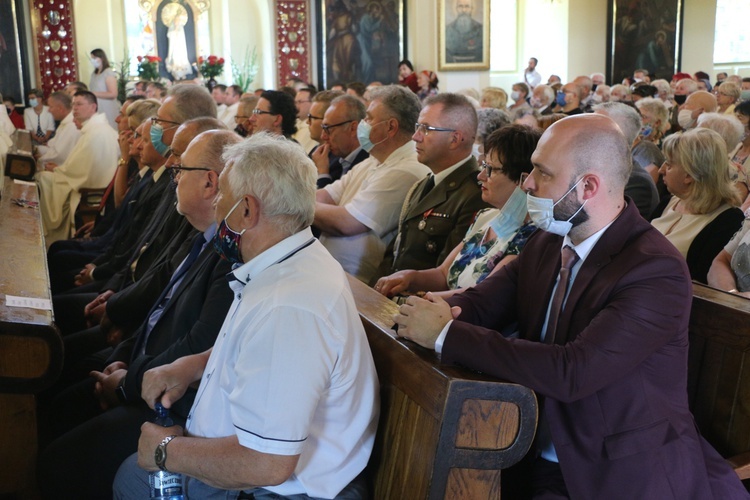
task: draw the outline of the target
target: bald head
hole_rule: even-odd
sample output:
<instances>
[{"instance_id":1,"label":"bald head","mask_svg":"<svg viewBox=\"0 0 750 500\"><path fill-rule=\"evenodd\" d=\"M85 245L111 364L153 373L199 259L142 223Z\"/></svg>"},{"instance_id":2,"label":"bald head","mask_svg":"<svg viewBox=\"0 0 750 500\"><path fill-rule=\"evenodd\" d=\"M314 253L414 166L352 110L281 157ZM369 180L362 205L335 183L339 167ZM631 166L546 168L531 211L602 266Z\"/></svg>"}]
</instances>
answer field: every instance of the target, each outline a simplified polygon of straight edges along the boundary
<instances>
[{"instance_id":1,"label":"bald head","mask_svg":"<svg viewBox=\"0 0 750 500\"><path fill-rule=\"evenodd\" d=\"M575 167L571 175L572 181L590 173L598 175L604 180L610 191L621 199L632 167L631 154L627 140L615 121L605 115L597 114L585 114L565 118L553 124L540 139L539 147L547 146L556 152L556 156L568 158Z\"/></svg>"},{"instance_id":2,"label":"bald head","mask_svg":"<svg viewBox=\"0 0 750 500\"><path fill-rule=\"evenodd\" d=\"M705 112L711 113L716 111L718 107L718 104L715 96L707 91L695 91L688 96L683 109L694 111L695 110L701 109Z\"/></svg>"},{"instance_id":3,"label":"bald head","mask_svg":"<svg viewBox=\"0 0 750 500\"><path fill-rule=\"evenodd\" d=\"M575 78L573 82L582 88L586 96L590 93L593 86L593 82L591 78L587 76L582 75Z\"/></svg>"}]
</instances>

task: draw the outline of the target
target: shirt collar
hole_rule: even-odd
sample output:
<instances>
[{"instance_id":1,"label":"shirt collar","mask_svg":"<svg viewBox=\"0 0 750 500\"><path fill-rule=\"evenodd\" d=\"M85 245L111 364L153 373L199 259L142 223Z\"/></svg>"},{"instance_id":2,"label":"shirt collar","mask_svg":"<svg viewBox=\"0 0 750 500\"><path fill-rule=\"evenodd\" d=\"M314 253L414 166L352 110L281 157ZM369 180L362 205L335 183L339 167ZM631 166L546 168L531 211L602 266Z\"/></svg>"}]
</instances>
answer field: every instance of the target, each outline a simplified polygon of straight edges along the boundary
<instances>
[{"instance_id":1,"label":"shirt collar","mask_svg":"<svg viewBox=\"0 0 750 500\"><path fill-rule=\"evenodd\" d=\"M470 159L472 155L470 154L465 158L461 160L453 165L437 174L434 174L434 180L436 186L466 162Z\"/></svg>"},{"instance_id":2,"label":"shirt collar","mask_svg":"<svg viewBox=\"0 0 750 500\"><path fill-rule=\"evenodd\" d=\"M575 251L579 258L579 263L582 263L590 253L603 234L612 224L617 218L615 219L598 231L581 242L577 245L575 245L567 234L563 239L562 248L567 245L569 246Z\"/></svg>"},{"instance_id":3,"label":"shirt collar","mask_svg":"<svg viewBox=\"0 0 750 500\"><path fill-rule=\"evenodd\" d=\"M164 172L166 171L166 166L162 165L158 170L154 172L153 177L153 182L156 183Z\"/></svg>"},{"instance_id":4,"label":"shirt collar","mask_svg":"<svg viewBox=\"0 0 750 500\"><path fill-rule=\"evenodd\" d=\"M394 164L398 164L405 160L408 160L412 158L416 158L415 142L409 139L405 144L393 151L384 162L377 164L376 169ZM369 158L373 158L377 163L377 159L372 156Z\"/></svg>"},{"instance_id":5,"label":"shirt collar","mask_svg":"<svg viewBox=\"0 0 750 500\"><path fill-rule=\"evenodd\" d=\"M356 157L358 155L362 148L358 147L348 155L345 157L341 159L341 164L346 163L346 165L351 165Z\"/></svg>"},{"instance_id":6,"label":"shirt collar","mask_svg":"<svg viewBox=\"0 0 750 500\"><path fill-rule=\"evenodd\" d=\"M238 281L245 286L253 279L259 275L266 269L307 243L313 236L310 228L308 227L288 237L274 245L249 261L232 270L230 274ZM230 286L233 282L234 281L230 281Z\"/></svg>"}]
</instances>

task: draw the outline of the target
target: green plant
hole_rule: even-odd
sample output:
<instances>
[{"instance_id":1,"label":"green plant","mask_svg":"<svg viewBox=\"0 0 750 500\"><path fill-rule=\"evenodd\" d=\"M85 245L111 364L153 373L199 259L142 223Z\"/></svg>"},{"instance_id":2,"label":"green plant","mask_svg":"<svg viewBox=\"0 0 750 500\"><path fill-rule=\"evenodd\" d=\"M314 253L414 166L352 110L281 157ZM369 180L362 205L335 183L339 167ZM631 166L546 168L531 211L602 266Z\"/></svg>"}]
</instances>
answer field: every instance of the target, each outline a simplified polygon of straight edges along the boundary
<instances>
[{"instance_id":1,"label":"green plant","mask_svg":"<svg viewBox=\"0 0 750 500\"><path fill-rule=\"evenodd\" d=\"M159 72L159 63L161 62L161 58L157 56L137 56L138 64L138 72L140 80L149 81L158 81L160 77Z\"/></svg>"},{"instance_id":2,"label":"green plant","mask_svg":"<svg viewBox=\"0 0 750 500\"><path fill-rule=\"evenodd\" d=\"M198 59L198 68L201 75L205 78L214 78L222 74L224 67L225 59L214 55L210 55L206 58L200 57Z\"/></svg>"},{"instance_id":3,"label":"green plant","mask_svg":"<svg viewBox=\"0 0 750 500\"><path fill-rule=\"evenodd\" d=\"M231 64L234 83L242 89L243 93L247 92L258 71L257 56L257 47L253 48L252 53L250 53L249 47L247 47L245 53L243 61L241 66L237 64L232 60Z\"/></svg>"},{"instance_id":4,"label":"green plant","mask_svg":"<svg viewBox=\"0 0 750 500\"><path fill-rule=\"evenodd\" d=\"M129 80L129 63L130 59L127 51L125 51L122 60L117 66L118 80L117 78L118 94L118 99L120 102L124 102L127 96L126 86Z\"/></svg>"}]
</instances>

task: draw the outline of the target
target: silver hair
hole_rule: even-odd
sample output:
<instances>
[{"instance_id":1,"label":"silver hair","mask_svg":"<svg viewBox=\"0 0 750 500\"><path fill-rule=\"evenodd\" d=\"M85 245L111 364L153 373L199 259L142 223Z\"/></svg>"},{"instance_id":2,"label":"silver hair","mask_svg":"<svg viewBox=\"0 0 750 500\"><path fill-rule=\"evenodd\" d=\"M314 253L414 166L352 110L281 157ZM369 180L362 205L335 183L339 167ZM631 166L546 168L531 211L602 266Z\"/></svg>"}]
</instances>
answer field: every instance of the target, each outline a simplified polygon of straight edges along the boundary
<instances>
[{"instance_id":1,"label":"silver hair","mask_svg":"<svg viewBox=\"0 0 750 500\"><path fill-rule=\"evenodd\" d=\"M630 145L635 141L642 127L642 120L638 112L631 106L618 102L609 102L596 105L592 108L595 112L599 112L611 118L618 126Z\"/></svg>"},{"instance_id":2,"label":"silver hair","mask_svg":"<svg viewBox=\"0 0 750 500\"><path fill-rule=\"evenodd\" d=\"M282 137L269 134L265 132L258 132L242 142L227 148L222 156L222 160L233 167L226 174L231 193L234 198L246 195L252 196L258 200L263 218L270 220L286 234L291 235L311 225L314 217L317 171L313 163L299 145Z\"/></svg>"},{"instance_id":3,"label":"silver hair","mask_svg":"<svg viewBox=\"0 0 750 500\"><path fill-rule=\"evenodd\" d=\"M395 85L385 85L387 86L377 87L370 92L370 98L371 102L378 101L386 108L388 113L398 121L399 127L399 134L411 137L414 132L414 124L417 123L420 111L422 106L417 96L410 90L406 87Z\"/></svg>"},{"instance_id":4,"label":"silver hair","mask_svg":"<svg viewBox=\"0 0 750 500\"><path fill-rule=\"evenodd\" d=\"M480 108L477 112L478 124L476 137L482 145L487 137L496 130L511 124L511 118L508 112L494 108Z\"/></svg>"},{"instance_id":5,"label":"silver hair","mask_svg":"<svg viewBox=\"0 0 750 500\"><path fill-rule=\"evenodd\" d=\"M217 110L216 103L206 87L201 85L183 84L172 86L167 94L167 98L171 98L174 102L174 120L181 123L194 118L205 117L217 118Z\"/></svg>"},{"instance_id":6,"label":"silver hair","mask_svg":"<svg viewBox=\"0 0 750 500\"><path fill-rule=\"evenodd\" d=\"M744 128L742 124L734 115L728 115L715 112L713 113L702 113L698 118L697 123L697 127L707 128L716 132L721 136L725 143L729 153L733 152L742 139L744 132Z\"/></svg>"}]
</instances>

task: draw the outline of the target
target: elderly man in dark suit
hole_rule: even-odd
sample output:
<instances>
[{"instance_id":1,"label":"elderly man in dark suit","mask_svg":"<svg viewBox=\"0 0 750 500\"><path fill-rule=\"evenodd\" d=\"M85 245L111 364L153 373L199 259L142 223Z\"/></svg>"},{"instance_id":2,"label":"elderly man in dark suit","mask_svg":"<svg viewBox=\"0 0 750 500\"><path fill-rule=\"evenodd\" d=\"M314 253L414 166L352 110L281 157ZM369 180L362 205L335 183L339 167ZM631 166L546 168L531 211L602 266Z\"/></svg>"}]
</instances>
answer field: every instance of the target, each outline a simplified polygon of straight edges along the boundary
<instances>
[{"instance_id":1,"label":"elderly man in dark suit","mask_svg":"<svg viewBox=\"0 0 750 500\"><path fill-rule=\"evenodd\" d=\"M177 169L177 210L200 232L193 240L191 251L174 272L172 277L134 337L118 346L101 372L92 372L92 380L83 382L62 393L52 404L53 413L48 420L57 418L70 426L77 417L82 423L54 441L40 456L39 484L45 495L69 498L101 498L109 496L114 475L120 463L137 448L140 425L154 416L140 397L142 376L148 369L170 363L178 358L204 351L212 347L232 300L232 294L226 280L230 265L213 250L212 240L216 231L212 205L218 193L218 178L223 166L221 156L224 146L240 142L241 138L231 131L205 131L195 138L182 157L182 164L171 167ZM195 394L192 390L184 402L174 407L172 415L177 422L184 422ZM104 411L97 415L93 407L98 404Z\"/></svg>"},{"instance_id":2,"label":"elderly man in dark suit","mask_svg":"<svg viewBox=\"0 0 750 500\"><path fill-rule=\"evenodd\" d=\"M748 498L735 473L698 433L686 399L688 326L692 294L690 277L684 260L667 240L640 217L634 203L623 195L629 172L629 145L613 120L602 115L585 115L557 121L542 137L532 159L534 169L524 186L529 194L529 213L541 230L532 235L519 258L477 286L446 301L428 295L426 300L411 296L396 317L400 334L441 353L444 362L461 364L530 387L544 399L534 456L533 493L536 498L600 499L605 498L713 499ZM519 338L501 336L498 330L517 321Z\"/></svg>"},{"instance_id":3,"label":"elderly man in dark suit","mask_svg":"<svg viewBox=\"0 0 750 500\"><path fill-rule=\"evenodd\" d=\"M477 114L470 102L460 94L442 93L427 99L419 117L415 132L412 138L415 142L419 162L429 167L432 172L413 186L406 198L399 222L398 235L381 266L381 275L407 269L421 270L435 267L440 264L462 239L478 211L489 206L481 199L481 190L476 178L479 172L476 159L471 155L478 124Z\"/></svg>"}]
</instances>

